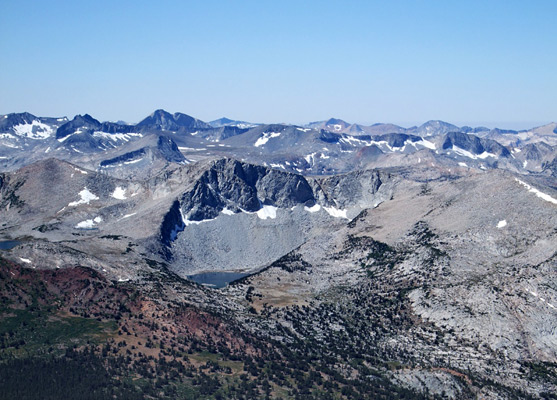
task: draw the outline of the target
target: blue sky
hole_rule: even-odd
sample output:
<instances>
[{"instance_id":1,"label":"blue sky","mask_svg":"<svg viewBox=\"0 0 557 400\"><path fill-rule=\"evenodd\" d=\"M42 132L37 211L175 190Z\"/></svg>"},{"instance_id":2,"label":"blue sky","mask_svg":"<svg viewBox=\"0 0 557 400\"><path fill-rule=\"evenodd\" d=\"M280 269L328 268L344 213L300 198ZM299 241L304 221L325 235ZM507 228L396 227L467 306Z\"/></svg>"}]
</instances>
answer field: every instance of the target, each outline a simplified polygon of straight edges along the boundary
<instances>
[{"instance_id":1,"label":"blue sky","mask_svg":"<svg viewBox=\"0 0 557 400\"><path fill-rule=\"evenodd\" d=\"M27 111L44 117L88 113L101 120L138 121L157 108L183 112L207 121L223 116L257 122L282 122L301 123L335 117L358 123L392 122L407 126L435 118L455 123L520 128L557 121L557 1L332 1L103 1L47 1L3 0L0 15L0 113Z\"/></svg>"}]
</instances>

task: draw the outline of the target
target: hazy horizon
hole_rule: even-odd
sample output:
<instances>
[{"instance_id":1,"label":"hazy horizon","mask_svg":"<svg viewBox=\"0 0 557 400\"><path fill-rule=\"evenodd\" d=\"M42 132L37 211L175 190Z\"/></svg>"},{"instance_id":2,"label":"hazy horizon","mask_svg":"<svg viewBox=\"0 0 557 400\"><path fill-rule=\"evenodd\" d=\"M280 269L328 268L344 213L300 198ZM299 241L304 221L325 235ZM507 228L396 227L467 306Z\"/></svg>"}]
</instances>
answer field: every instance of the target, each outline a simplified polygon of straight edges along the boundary
<instances>
[{"instance_id":1,"label":"hazy horizon","mask_svg":"<svg viewBox=\"0 0 557 400\"><path fill-rule=\"evenodd\" d=\"M406 127L437 119L460 125L523 129L557 121L557 74L553 73L557 58L557 27L548 16L557 13L557 3L548 0L535 2L472 1L464 3L416 2L324 1L265 3L250 1L239 3L212 1L202 3L172 0L159 2L109 2L104 0L89 4L66 1L9 1L4 2L0 22L2 65L0 107L2 113L26 111L42 116L69 116L88 113L98 119L137 122L160 107L171 112L179 111L208 122L223 116L254 122L283 122L300 124L336 117L356 124L393 123Z\"/></svg>"},{"instance_id":2,"label":"hazy horizon","mask_svg":"<svg viewBox=\"0 0 557 400\"><path fill-rule=\"evenodd\" d=\"M206 122L214 121L222 118L259 124L280 124L307 125L311 123L326 121L331 118L340 119L351 124L357 124L365 126L381 123L398 125L404 128L409 128L415 126L419 126L431 120L415 121L411 122L375 121L351 121L335 116L309 121L278 121L274 120L266 121L250 121L232 116L228 115L223 115L206 119L200 118L187 112L176 110L164 110L172 114L176 112L186 114ZM526 121L508 122L504 121L496 122L483 122L453 121L437 118L432 120L438 120L452 124L460 127L464 126L477 127L486 127L492 129L497 128L501 129L520 130L533 128L553 123L556 121ZM89 112L82 112L81 115L88 114L94 118L102 122L108 121L113 122L124 122L128 124L136 124L153 112L147 114L138 120L110 119L103 119ZM20 111L0 113L0 115L28 112L38 117L50 117L57 118L66 117L71 120L76 115L43 115L27 110L20 110Z\"/></svg>"}]
</instances>

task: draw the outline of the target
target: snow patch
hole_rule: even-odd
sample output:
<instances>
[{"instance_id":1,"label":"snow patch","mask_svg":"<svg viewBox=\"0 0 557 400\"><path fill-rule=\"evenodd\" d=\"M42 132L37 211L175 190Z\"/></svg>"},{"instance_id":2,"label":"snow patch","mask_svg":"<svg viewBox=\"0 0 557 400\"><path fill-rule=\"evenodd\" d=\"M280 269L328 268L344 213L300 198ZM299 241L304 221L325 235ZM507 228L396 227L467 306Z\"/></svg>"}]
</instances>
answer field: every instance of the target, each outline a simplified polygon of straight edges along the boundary
<instances>
[{"instance_id":1,"label":"snow patch","mask_svg":"<svg viewBox=\"0 0 557 400\"><path fill-rule=\"evenodd\" d=\"M304 157L304 158L308 164L312 165L314 164L314 160L315 156L317 153L316 152L309 154L305 156Z\"/></svg>"},{"instance_id":2,"label":"snow patch","mask_svg":"<svg viewBox=\"0 0 557 400\"><path fill-rule=\"evenodd\" d=\"M269 205L263 205L261 209L256 212L256 213L259 218L264 220L268 218L273 219L277 218L276 217L277 207Z\"/></svg>"},{"instance_id":3,"label":"snow patch","mask_svg":"<svg viewBox=\"0 0 557 400\"><path fill-rule=\"evenodd\" d=\"M554 198L547 194L542 192L517 178L515 178L515 180L526 188L529 192L533 193L538 197L546 201L557 205L557 199Z\"/></svg>"},{"instance_id":4,"label":"snow patch","mask_svg":"<svg viewBox=\"0 0 557 400\"><path fill-rule=\"evenodd\" d=\"M189 220L187 218L183 220L185 226L194 225L199 225L199 224L215 220L215 218L202 220L198 221Z\"/></svg>"},{"instance_id":5,"label":"snow patch","mask_svg":"<svg viewBox=\"0 0 557 400\"><path fill-rule=\"evenodd\" d=\"M525 288L524 291L539 299L542 302L552 309L556 309L556 307L551 303L544 298L539 296L536 292L532 291L528 290L530 289Z\"/></svg>"},{"instance_id":6,"label":"snow patch","mask_svg":"<svg viewBox=\"0 0 557 400\"><path fill-rule=\"evenodd\" d=\"M272 138L273 138L277 137L281 135L281 132L264 132L261 137L257 139L257 140L254 145L255 147L259 147L265 144Z\"/></svg>"},{"instance_id":7,"label":"snow patch","mask_svg":"<svg viewBox=\"0 0 557 400\"><path fill-rule=\"evenodd\" d=\"M68 139L71 135L72 137L72 134L65 136L56 140L59 140L57 141L61 143Z\"/></svg>"},{"instance_id":8,"label":"snow patch","mask_svg":"<svg viewBox=\"0 0 557 400\"><path fill-rule=\"evenodd\" d=\"M74 170L82 174L83 174L87 175L88 173L88 172L76 167L74 167Z\"/></svg>"},{"instance_id":9,"label":"snow patch","mask_svg":"<svg viewBox=\"0 0 557 400\"><path fill-rule=\"evenodd\" d=\"M343 218L348 219L347 215L347 211L346 209L344 210L337 209L333 207L323 207L327 213L336 218Z\"/></svg>"},{"instance_id":10,"label":"snow patch","mask_svg":"<svg viewBox=\"0 0 557 400\"><path fill-rule=\"evenodd\" d=\"M121 219L129 218L130 217L136 215L136 213L130 213L132 214L127 214L122 217Z\"/></svg>"},{"instance_id":11,"label":"snow patch","mask_svg":"<svg viewBox=\"0 0 557 400\"><path fill-rule=\"evenodd\" d=\"M286 169L283 165L279 164L270 163L270 166L273 168L279 168Z\"/></svg>"},{"instance_id":12,"label":"snow patch","mask_svg":"<svg viewBox=\"0 0 557 400\"><path fill-rule=\"evenodd\" d=\"M49 125L44 124L37 120L33 120L31 124L20 124L13 127L13 131L19 136L26 137L32 139L45 139L51 136L53 130Z\"/></svg>"},{"instance_id":13,"label":"snow patch","mask_svg":"<svg viewBox=\"0 0 557 400\"><path fill-rule=\"evenodd\" d=\"M367 141L363 140L350 136L347 135L342 137L339 141L353 146L368 146L375 142L372 141Z\"/></svg>"},{"instance_id":14,"label":"snow patch","mask_svg":"<svg viewBox=\"0 0 557 400\"><path fill-rule=\"evenodd\" d=\"M453 145L452 150L459 155L467 157L473 159L487 159L485 158L491 157L498 158L495 154L486 152L484 151L482 154L476 155L466 150L465 150Z\"/></svg>"},{"instance_id":15,"label":"snow patch","mask_svg":"<svg viewBox=\"0 0 557 400\"><path fill-rule=\"evenodd\" d=\"M497 227L498 228L500 229L505 227L507 226L507 222L506 220L502 220L498 222Z\"/></svg>"},{"instance_id":16,"label":"snow patch","mask_svg":"<svg viewBox=\"0 0 557 400\"><path fill-rule=\"evenodd\" d=\"M458 165L464 167L468 167L468 165L466 163L462 162L458 162Z\"/></svg>"},{"instance_id":17,"label":"snow patch","mask_svg":"<svg viewBox=\"0 0 557 400\"><path fill-rule=\"evenodd\" d=\"M121 200L125 200L126 198L125 193L126 191L127 190L120 187L116 187L114 191L111 196L116 199Z\"/></svg>"},{"instance_id":18,"label":"snow patch","mask_svg":"<svg viewBox=\"0 0 557 400\"><path fill-rule=\"evenodd\" d=\"M100 199L96 195L92 193L85 187L82 191L78 192L81 198L80 200L69 203L68 206L73 207L73 206L77 206L81 204L89 204L90 201Z\"/></svg>"},{"instance_id":19,"label":"snow patch","mask_svg":"<svg viewBox=\"0 0 557 400\"><path fill-rule=\"evenodd\" d=\"M234 215L234 212L233 211L226 208L225 207L222 211L223 214L228 215Z\"/></svg>"},{"instance_id":20,"label":"snow patch","mask_svg":"<svg viewBox=\"0 0 557 400\"><path fill-rule=\"evenodd\" d=\"M102 223L102 218L98 216L93 219L89 219L84 221L79 222L75 227L77 229L92 229L95 225L100 223L101 221Z\"/></svg>"},{"instance_id":21,"label":"snow patch","mask_svg":"<svg viewBox=\"0 0 557 400\"><path fill-rule=\"evenodd\" d=\"M122 141L128 142L132 137L142 137L143 135L139 133L111 133L99 131L95 131L93 134L93 137L96 137L110 140L115 142Z\"/></svg>"},{"instance_id":22,"label":"snow patch","mask_svg":"<svg viewBox=\"0 0 557 400\"><path fill-rule=\"evenodd\" d=\"M432 142L424 139L421 140L416 142L411 142L414 146L416 145L420 145L424 147L428 148L432 150L436 150L436 146L435 143Z\"/></svg>"},{"instance_id":23,"label":"snow patch","mask_svg":"<svg viewBox=\"0 0 557 400\"><path fill-rule=\"evenodd\" d=\"M21 262L23 262L27 264L33 263L32 262L31 260L26 258L22 258L20 257Z\"/></svg>"},{"instance_id":24,"label":"snow patch","mask_svg":"<svg viewBox=\"0 0 557 400\"><path fill-rule=\"evenodd\" d=\"M304 206L304 210L309 212L312 213L318 212L321 208L322 207L318 204L313 205L315 206L310 207Z\"/></svg>"}]
</instances>

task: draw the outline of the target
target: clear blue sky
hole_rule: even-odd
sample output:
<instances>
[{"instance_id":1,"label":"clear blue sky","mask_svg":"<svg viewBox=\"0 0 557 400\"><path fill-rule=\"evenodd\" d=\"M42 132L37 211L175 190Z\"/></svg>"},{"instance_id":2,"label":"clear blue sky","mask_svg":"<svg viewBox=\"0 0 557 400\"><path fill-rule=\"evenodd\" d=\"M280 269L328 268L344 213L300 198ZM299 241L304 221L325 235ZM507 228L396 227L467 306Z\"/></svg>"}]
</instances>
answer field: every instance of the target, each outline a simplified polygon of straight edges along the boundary
<instances>
[{"instance_id":1,"label":"clear blue sky","mask_svg":"<svg viewBox=\"0 0 557 400\"><path fill-rule=\"evenodd\" d=\"M88 113L101 120L138 121L157 108L183 112L204 120L227 117L258 122L306 122L335 117L358 123L393 122L407 126L435 118L459 124L484 124L505 127L521 127L557 121L557 1L325 1L104 1L46 1L2 0L0 16L0 113L27 111L44 117Z\"/></svg>"}]
</instances>

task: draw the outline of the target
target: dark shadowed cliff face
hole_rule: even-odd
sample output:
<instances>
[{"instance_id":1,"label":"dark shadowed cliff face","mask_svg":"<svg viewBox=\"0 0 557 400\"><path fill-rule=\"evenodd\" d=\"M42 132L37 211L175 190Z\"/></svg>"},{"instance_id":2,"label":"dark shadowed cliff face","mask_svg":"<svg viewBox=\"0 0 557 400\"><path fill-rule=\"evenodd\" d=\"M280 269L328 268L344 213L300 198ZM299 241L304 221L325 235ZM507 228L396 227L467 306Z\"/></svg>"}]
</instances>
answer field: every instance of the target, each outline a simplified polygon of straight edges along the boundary
<instances>
[{"instance_id":1,"label":"dark shadowed cliff face","mask_svg":"<svg viewBox=\"0 0 557 400\"><path fill-rule=\"evenodd\" d=\"M173 240L175 240L179 232L183 231L185 225L183 221L180 209L180 205L178 201L175 201L169 211L164 217L161 227L161 241L165 246L169 246Z\"/></svg>"},{"instance_id":2,"label":"dark shadowed cliff face","mask_svg":"<svg viewBox=\"0 0 557 400\"><path fill-rule=\"evenodd\" d=\"M196 183L192 191L184 194L181 200L183 210L189 220L196 221L215 218L223 209L227 208L235 212L245 211L252 212L258 211L263 204L284 208L303 203L315 201L311 187L303 176L278 171L233 160L219 160L208 170L201 177Z\"/></svg>"},{"instance_id":3,"label":"dark shadowed cliff face","mask_svg":"<svg viewBox=\"0 0 557 400\"><path fill-rule=\"evenodd\" d=\"M486 139L481 139L475 136L460 132L451 132L446 135L442 145L442 149L451 149L455 146L459 148L470 152L475 155L480 155L485 152L504 157L509 157L510 153L507 148L506 148L494 140Z\"/></svg>"},{"instance_id":4,"label":"dark shadowed cliff face","mask_svg":"<svg viewBox=\"0 0 557 400\"><path fill-rule=\"evenodd\" d=\"M398 133L391 133L389 134L381 135L375 138L375 141L386 141L392 147L402 148L405 145L407 141L414 142L419 142L422 138L418 136L404 134Z\"/></svg>"}]
</instances>

